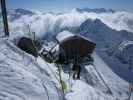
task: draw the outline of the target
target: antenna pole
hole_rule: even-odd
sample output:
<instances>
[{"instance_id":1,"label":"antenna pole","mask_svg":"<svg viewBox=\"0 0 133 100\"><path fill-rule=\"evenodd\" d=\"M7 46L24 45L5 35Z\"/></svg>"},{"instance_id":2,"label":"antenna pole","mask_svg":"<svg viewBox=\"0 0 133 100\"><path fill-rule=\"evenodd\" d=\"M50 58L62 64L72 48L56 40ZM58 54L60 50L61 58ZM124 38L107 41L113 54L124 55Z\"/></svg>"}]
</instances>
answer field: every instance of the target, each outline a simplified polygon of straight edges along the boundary
<instances>
[{"instance_id":1,"label":"antenna pole","mask_svg":"<svg viewBox=\"0 0 133 100\"><path fill-rule=\"evenodd\" d=\"M4 28L5 36L9 36L9 32L8 23L7 17L6 4L5 0L0 0L1 2L1 7L3 19L4 24Z\"/></svg>"}]
</instances>

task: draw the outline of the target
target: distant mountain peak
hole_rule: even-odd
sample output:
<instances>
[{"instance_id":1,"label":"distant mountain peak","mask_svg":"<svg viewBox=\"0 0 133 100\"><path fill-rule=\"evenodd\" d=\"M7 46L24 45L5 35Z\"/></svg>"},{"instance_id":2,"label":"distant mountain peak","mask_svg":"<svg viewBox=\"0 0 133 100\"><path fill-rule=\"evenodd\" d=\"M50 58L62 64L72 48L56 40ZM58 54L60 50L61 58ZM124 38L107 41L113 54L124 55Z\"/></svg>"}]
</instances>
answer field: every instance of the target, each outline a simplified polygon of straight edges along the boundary
<instances>
[{"instance_id":1,"label":"distant mountain peak","mask_svg":"<svg viewBox=\"0 0 133 100\"><path fill-rule=\"evenodd\" d=\"M88 19L82 23L80 27L81 28L83 28L95 31L96 30L109 29L111 29L99 19L91 20L93 19Z\"/></svg>"},{"instance_id":2,"label":"distant mountain peak","mask_svg":"<svg viewBox=\"0 0 133 100\"><path fill-rule=\"evenodd\" d=\"M35 14L35 13L29 10L27 10L22 8L19 8L15 9L9 9L7 12L10 17L9 20L12 21L13 21L20 18L21 16L26 15L31 16Z\"/></svg>"},{"instance_id":3,"label":"distant mountain peak","mask_svg":"<svg viewBox=\"0 0 133 100\"><path fill-rule=\"evenodd\" d=\"M116 12L112 9L99 8L93 8L95 9L87 8L76 8L76 10L82 13L83 12L88 12L101 13L113 13Z\"/></svg>"},{"instance_id":4,"label":"distant mountain peak","mask_svg":"<svg viewBox=\"0 0 133 100\"><path fill-rule=\"evenodd\" d=\"M80 26L78 30L80 34L84 35L90 38L94 41L96 41L97 44L100 44L98 45L104 47L105 44L109 45L107 46L111 45L116 44L123 40L132 40L133 36L132 33L125 31L118 31L111 28L105 24L99 19L91 20L93 19L87 19L87 20L83 22Z\"/></svg>"},{"instance_id":5,"label":"distant mountain peak","mask_svg":"<svg viewBox=\"0 0 133 100\"><path fill-rule=\"evenodd\" d=\"M33 15L35 13L33 12L32 11L21 8L16 8L18 9L12 9L17 13L19 13L23 15Z\"/></svg>"}]
</instances>

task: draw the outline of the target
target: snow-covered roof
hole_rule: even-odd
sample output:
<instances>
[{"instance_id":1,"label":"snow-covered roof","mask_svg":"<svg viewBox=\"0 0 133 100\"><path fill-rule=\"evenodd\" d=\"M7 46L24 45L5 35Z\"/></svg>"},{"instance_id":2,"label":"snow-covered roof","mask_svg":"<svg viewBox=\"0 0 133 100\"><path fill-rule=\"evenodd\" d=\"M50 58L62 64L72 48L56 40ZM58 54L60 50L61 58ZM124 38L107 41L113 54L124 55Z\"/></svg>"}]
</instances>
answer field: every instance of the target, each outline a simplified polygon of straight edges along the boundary
<instances>
[{"instance_id":1,"label":"snow-covered roof","mask_svg":"<svg viewBox=\"0 0 133 100\"><path fill-rule=\"evenodd\" d=\"M59 33L56 37L56 38L59 42L63 41L63 40L68 38L74 36L74 34L68 31L63 31Z\"/></svg>"}]
</instances>

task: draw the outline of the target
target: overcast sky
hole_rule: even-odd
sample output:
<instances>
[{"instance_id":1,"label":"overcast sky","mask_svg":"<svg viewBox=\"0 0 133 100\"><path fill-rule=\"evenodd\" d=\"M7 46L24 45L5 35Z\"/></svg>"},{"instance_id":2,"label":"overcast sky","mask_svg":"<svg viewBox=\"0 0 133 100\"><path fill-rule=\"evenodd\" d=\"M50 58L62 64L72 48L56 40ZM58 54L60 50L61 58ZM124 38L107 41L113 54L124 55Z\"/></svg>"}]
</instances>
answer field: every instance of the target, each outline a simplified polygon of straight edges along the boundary
<instances>
[{"instance_id":1,"label":"overcast sky","mask_svg":"<svg viewBox=\"0 0 133 100\"><path fill-rule=\"evenodd\" d=\"M22 8L29 9L38 10L49 11L58 12L67 11L74 8L86 8L84 7L93 8L106 8L119 9L132 10L133 8L133 0L6 0L7 2L7 6L9 9L12 8Z\"/></svg>"}]
</instances>

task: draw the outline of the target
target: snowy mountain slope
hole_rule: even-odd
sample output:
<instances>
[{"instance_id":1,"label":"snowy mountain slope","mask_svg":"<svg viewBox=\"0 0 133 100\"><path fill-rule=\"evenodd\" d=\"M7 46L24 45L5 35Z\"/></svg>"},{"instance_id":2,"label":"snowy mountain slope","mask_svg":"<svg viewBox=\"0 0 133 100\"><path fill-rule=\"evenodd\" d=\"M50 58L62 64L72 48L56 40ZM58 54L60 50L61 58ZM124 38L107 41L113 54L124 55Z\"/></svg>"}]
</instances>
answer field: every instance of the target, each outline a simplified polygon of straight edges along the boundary
<instances>
[{"instance_id":1,"label":"snowy mountain slope","mask_svg":"<svg viewBox=\"0 0 133 100\"><path fill-rule=\"evenodd\" d=\"M128 97L128 94L127 94L129 90L128 89L128 83L115 74L110 68L100 57L99 55L98 57L98 55L94 53L93 58L94 56L95 62L94 60L94 65L97 69L101 75L108 85L113 93L113 96L120 99L121 100L122 98L125 99Z\"/></svg>"},{"instance_id":2,"label":"snowy mountain slope","mask_svg":"<svg viewBox=\"0 0 133 100\"><path fill-rule=\"evenodd\" d=\"M63 96L60 87L59 80L57 72L57 69L54 64L50 64L39 58L37 60L32 56L27 54L19 49L9 40L5 39L1 39L0 42L1 47L0 48L0 99L3 100L45 100L57 100L63 100ZM81 80L71 80L71 86L70 91L66 92L65 96L67 100L125 100L128 96L128 83L121 79L111 71L101 58L96 54L94 53L93 58L94 56L94 66L93 65L89 65L85 66L86 70L86 73L83 72L81 75ZM113 95L106 93L106 87L102 82L95 70L94 67L95 66L111 89L113 93ZM64 72L62 75L64 81L67 82L69 81L67 76ZM94 84L91 84L91 80L92 82Z\"/></svg>"},{"instance_id":3,"label":"snowy mountain slope","mask_svg":"<svg viewBox=\"0 0 133 100\"><path fill-rule=\"evenodd\" d=\"M105 94L94 88L90 86L84 82L79 80L78 80L74 82L73 85L72 90L71 91L73 92L68 93L66 96L67 100L114 100L116 99L111 96Z\"/></svg>"},{"instance_id":4,"label":"snowy mountain slope","mask_svg":"<svg viewBox=\"0 0 133 100\"><path fill-rule=\"evenodd\" d=\"M82 68L81 79L82 80L72 80L71 83L72 86L71 91L66 94L66 98L69 100L126 100L128 98L129 92L128 86L129 84L125 81L123 80L119 77L113 72L111 70L105 62L95 53L93 55L94 60L94 65L89 65L85 66L86 71L88 71L85 73ZM112 93L112 94L107 93L107 88L103 82L100 78L99 75L94 68L95 67L102 77L110 89L111 89ZM133 99L133 97L131 97L131 100ZM93 81L93 82L90 81L94 80ZM88 82L89 81L91 82Z\"/></svg>"},{"instance_id":5,"label":"snowy mountain slope","mask_svg":"<svg viewBox=\"0 0 133 100\"><path fill-rule=\"evenodd\" d=\"M118 44L122 41L125 40L132 40L133 38L133 34L130 32L122 30L123 31L117 31L109 27L100 20L98 19L94 20L88 19L86 21L81 24L77 32L78 32L82 35L86 36L91 39L95 42L96 42L96 43L98 47L96 48L106 48L106 47L108 48L113 45Z\"/></svg>"},{"instance_id":6,"label":"snowy mountain slope","mask_svg":"<svg viewBox=\"0 0 133 100\"><path fill-rule=\"evenodd\" d=\"M59 88L60 87L58 82L54 81L53 77L52 79L52 74L45 70L45 66L49 67L45 64L41 63L41 61L42 60L37 59L40 60L36 62L34 58L31 56L20 50L13 45L10 41L6 40L0 40L0 81L0 99L3 100L45 100L62 100L63 97ZM52 67L54 66L50 65L48 66L52 66ZM38 63L39 61L40 63Z\"/></svg>"},{"instance_id":7,"label":"snowy mountain slope","mask_svg":"<svg viewBox=\"0 0 133 100\"><path fill-rule=\"evenodd\" d=\"M116 51L114 55L122 62L120 63L122 63L126 65L129 65L124 67L127 69L133 71L133 66L132 68L133 62L133 52L132 54L133 48L133 41L129 41L127 40L125 41L124 41L121 43L120 44L118 47L117 52Z\"/></svg>"},{"instance_id":8,"label":"snowy mountain slope","mask_svg":"<svg viewBox=\"0 0 133 100\"><path fill-rule=\"evenodd\" d=\"M133 80L133 76L132 78L133 73L128 68L132 66L132 56L129 57L128 55L132 55L132 51L131 47L128 51L128 49L125 49L125 52L127 52L125 56L126 56L125 59L128 58L130 58L130 63L126 63L126 64L122 62L122 59L121 59L123 55L119 55L118 57L119 51L120 53L119 46L120 44L125 41L132 41L133 39L133 34L129 32L125 31L117 31L110 28L105 24L101 21L99 19L93 20L88 19L83 23L82 23L77 32L78 32L82 35L89 38L95 42L97 44L96 49L97 52L104 60L109 66L111 68L120 76L126 80L130 82L132 82ZM131 52L129 51L130 49L131 51Z\"/></svg>"}]
</instances>

